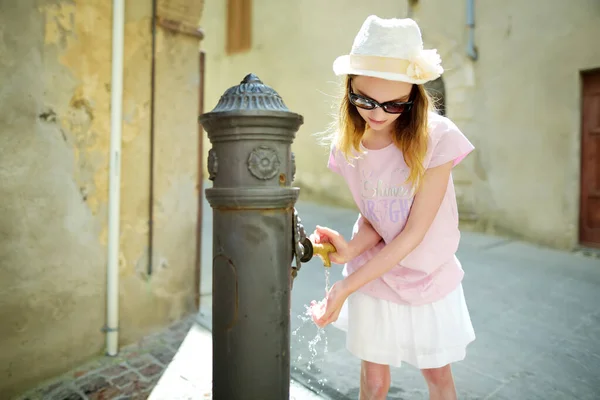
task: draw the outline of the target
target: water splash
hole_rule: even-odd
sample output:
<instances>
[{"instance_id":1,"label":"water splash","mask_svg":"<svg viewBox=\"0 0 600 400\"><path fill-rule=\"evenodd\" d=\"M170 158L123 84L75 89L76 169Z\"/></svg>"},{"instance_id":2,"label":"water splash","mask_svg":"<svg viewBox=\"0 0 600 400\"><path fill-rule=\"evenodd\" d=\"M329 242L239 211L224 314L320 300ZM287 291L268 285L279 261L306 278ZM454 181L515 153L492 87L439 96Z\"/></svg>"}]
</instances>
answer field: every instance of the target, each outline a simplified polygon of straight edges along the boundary
<instances>
[{"instance_id":1,"label":"water splash","mask_svg":"<svg viewBox=\"0 0 600 400\"><path fill-rule=\"evenodd\" d=\"M299 348L306 348L307 344L309 352L307 360L300 353L295 360L296 363L305 365L305 369L309 374L306 373L296 366L292 366L295 371L299 371L301 375L306 375L306 382L312 390L322 394L323 388L328 379L323 378L316 380L311 378L320 373L316 365L321 359L320 355L323 356L328 352L328 339L324 328L318 327L312 320L311 311L310 306L305 305L305 312L296 316L301 322L299 326L291 332L292 338L292 349L295 345ZM315 336L307 341L306 335L301 335L299 331L309 329L309 326L313 326L316 331Z\"/></svg>"},{"instance_id":2,"label":"water splash","mask_svg":"<svg viewBox=\"0 0 600 400\"><path fill-rule=\"evenodd\" d=\"M293 364L292 367L295 371L299 371L301 375L311 375L306 377L306 384L314 391L318 393L322 393L325 385L328 381L325 377L317 380L311 378L320 373L316 364L320 360L319 353L323 356L328 353L328 338L325 329L317 326L312 319L311 306L305 305L305 312L296 316L300 320L300 324L296 329L291 332L292 338L291 346L293 350L295 344L299 348L304 348L308 342L309 353L308 360L303 359L302 353L294 360L299 364L304 364L306 361L306 370L309 374L306 373ZM314 327L316 334L311 340L307 341L305 335L301 335L299 331L304 331L308 329L307 324ZM324 268L325 280L325 291L324 296L326 297L330 289L330 268ZM318 385L318 388L313 387Z\"/></svg>"}]
</instances>

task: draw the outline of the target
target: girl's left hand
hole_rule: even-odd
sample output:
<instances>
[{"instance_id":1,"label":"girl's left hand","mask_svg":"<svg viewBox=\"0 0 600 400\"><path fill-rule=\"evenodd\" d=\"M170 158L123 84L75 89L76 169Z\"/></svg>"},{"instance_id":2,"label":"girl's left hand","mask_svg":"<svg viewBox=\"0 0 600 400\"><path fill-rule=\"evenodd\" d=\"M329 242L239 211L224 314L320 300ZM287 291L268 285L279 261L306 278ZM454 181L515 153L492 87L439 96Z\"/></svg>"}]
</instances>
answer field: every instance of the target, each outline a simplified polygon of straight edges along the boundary
<instances>
[{"instance_id":1,"label":"girl's left hand","mask_svg":"<svg viewBox=\"0 0 600 400\"><path fill-rule=\"evenodd\" d=\"M315 324L322 328L331 323L337 320L343 305L349 295L345 288L344 281L338 281L332 286L325 299L325 310L319 310L324 313L320 316L312 314Z\"/></svg>"}]
</instances>

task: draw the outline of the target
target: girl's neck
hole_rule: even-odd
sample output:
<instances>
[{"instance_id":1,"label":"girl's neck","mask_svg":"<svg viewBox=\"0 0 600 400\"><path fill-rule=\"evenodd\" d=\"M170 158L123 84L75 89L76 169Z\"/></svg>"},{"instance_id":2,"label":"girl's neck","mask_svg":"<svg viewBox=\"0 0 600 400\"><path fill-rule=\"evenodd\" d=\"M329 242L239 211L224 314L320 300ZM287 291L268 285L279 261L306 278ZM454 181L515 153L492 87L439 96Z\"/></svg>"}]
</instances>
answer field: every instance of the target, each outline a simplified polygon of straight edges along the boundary
<instances>
[{"instance_id":1,"label":"girl's neck","mask_svg":"<svg viewBox=\"0 0 600 400\"><path fill-rule=\"evenodd\" d=\"M381 131L377 132L367 128L361 140L364 147L370 150L376 150L384 148L390 145L393 141L391 130Z\"/></svg>"}]
</instances>

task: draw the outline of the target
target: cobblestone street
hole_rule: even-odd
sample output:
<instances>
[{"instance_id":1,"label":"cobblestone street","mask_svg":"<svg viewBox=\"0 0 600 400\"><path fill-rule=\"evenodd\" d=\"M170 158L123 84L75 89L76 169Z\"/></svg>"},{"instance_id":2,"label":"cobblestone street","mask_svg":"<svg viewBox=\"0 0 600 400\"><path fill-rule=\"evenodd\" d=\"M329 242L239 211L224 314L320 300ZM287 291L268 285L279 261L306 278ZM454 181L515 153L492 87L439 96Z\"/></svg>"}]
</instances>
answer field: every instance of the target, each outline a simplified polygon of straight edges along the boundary
<instances>
[{"instance_id":1,"label":"cobblestone street","mask_svg":"<svg viewBox=\"0 0 600 400\"><path fill-rule=\"evenodd\" d=\"M190 316L162 331L144 338L140 342L122 348L117 357L109 357L101 356L95 359L16 398L22 400L123 400L127 399L138 400L147 399L150 393L169 364L188 332L194 321L194 316Z\"/></svg>"}]
</instances>

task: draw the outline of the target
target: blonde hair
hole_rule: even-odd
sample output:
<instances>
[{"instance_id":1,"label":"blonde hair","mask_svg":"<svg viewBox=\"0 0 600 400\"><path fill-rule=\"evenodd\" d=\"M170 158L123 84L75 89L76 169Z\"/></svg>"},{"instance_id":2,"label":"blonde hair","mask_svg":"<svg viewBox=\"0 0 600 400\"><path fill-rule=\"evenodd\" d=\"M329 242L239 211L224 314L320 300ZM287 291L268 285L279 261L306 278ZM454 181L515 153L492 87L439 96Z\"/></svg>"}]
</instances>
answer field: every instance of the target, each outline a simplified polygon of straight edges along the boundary
<instances>
[{"instance_id":1,"label":"blonde hair","mask_svg":"<svg viewBox=\"0 0 600 400\"><path fill-rule=\"evenodd\" d=\"M430 96L422 85L413 85L410 96L413 104L409 112L403 114L395 120L393 139L395 144L402 152L405 162L409 168L410 172L406 181L416 191L425 172L423 162L428 148L428 111L434 111L434 104ZM348 98L352 76L347 75L337 117L337 125L334 136L331 138L333 143L348 161L356 157L356 153L360 153L360 143L366 129L366 123Z\"/></svg>"}]
</instances>

